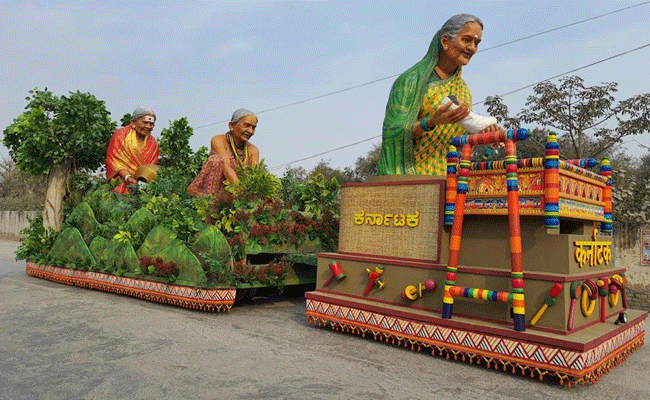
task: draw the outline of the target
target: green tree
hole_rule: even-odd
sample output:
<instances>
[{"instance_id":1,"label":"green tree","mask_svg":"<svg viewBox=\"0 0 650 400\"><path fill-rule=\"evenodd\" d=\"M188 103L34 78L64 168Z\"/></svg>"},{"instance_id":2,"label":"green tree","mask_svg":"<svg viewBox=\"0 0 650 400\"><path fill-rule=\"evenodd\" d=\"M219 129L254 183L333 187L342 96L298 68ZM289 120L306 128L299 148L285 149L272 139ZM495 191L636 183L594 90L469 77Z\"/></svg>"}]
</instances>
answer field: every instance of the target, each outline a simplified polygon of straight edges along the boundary
<instances>
[{"instance_id":1,"label":"green tree","mask_svg":"<svg viewBox=\"0 0 650 400\"><path fill-rule=\"evenodd\" d=\"M612 167L612 188L613 210L614 221L628 225L628 228L635 229L650 222L650 153L638 158L621 153L617 153L613 158L611 163Z\"/></svg>"},{"instance_id":2,"label":"green tree","mask_svg":"<svg viewBox=\"0 0 650 400\"><path fill-rule=\"evenodd\" d=\"M71 92L69 96L55 97L50 91L34 89L29 91L30 96L25 98L28 102L25 112L14 119L13 123L4 129L3 143L9 150L9 154L18 169L33 175L47 175L47 185L43 218L44 227L58 230L63 216L63 200L66 193L66 185L70 171L94 171L104 163L107 145L116 125L110 118L104 102L97 99L89 93Z\"/></svg>"},{"instance_id":3,"label":"green tree","mask_svg":"<svg viewBox=\"0 0 650 400\"><path fill-rule=\"evenodd\" d=\"M549 81L537 84L533 89L534 94L528 97L526 107L516 117L509 116L507 107L503 104L500 97L487 97L486 102L490 114L497 117L506 129L533 123L557 132L559 137L563 158L578 158L601 157L612 154L614 146L621 143L624 137L650 131L650 93L637 95L617 103L613 94L617 91L617 83L611 82L589 87L584 86L582 78L576 76L560 78L559 86Z\"/></svg>"},{"instance_id":4,"label":"green tree","mask_svg":"<svg viewBox=\"0 0 650 400\"><path fill-rule=\"evenodd\" d=\"M332 178L336 179L338 183L345 183L353 181L354 177L354 171L349 167L345 167L344 170L337 169L330 166L328 161L322 160L309 172L307 178L308 180L312 179L318 175L322 175L322 179L329 182Z\"/></svg>"},{"instance_id":5,"label":"green tree","mask_svg":"<svg viewBox=\"0 0 650 400\"><path fill-rule=\"evenodd\" d=\"M280 193L283 201L288 204L294 204L298 205L301 203L302 191L302 187L307 181L307 171L301 166L295 168L287 167L284 174L280 179L282 184L281 193Z\"/></svg>"},{"instance_id":6,"label":"green tree","mask_svg":"<svg viewBox=\"0 0 650 400\"><path fill-rule=\"evenodd\" d=\"M46 180L44 176L37 176L29 175L15 168L15 163L10 159L3 159L0 163L0 209L5 210L36 210L41 208L44 204Z\"/></svg>"},{"instance_id":7,"label":"green tree","mask_svg":"<svg viewBox=\"0 0 650 400\"><path fill-rule=\"evenodd\" d=\"M175 193L183 197L187 196L185 190L197 175L208 156L208 152L207 147L203 146L196 152L192 150L189 144L189 140L193 134L193 128L189 126L188 119L184 117L178 120L170 121L170 127L162 129L160 138L158 141L160 156L159 161L160 169L158 172L158 179L147 186L147 191L152 193L163 194Z\"/></svg>"},{"instance_id":8,"label":"green tree","mask_svg":"<svg viewBox=\"0 0 650 400\"><path fill-rule=\"evenodd\" d=\"M359 182L366 181L370 177L378 175L378 165L380 156L381 146L378 144L374 144L372 149L367 153L365 157L358 157L355 163L354 174L353 180Z\"/></svg>"},{"instance_id":9,"label":"green tree","mask_svg":"<svg viewBox=\"0 0 650 400\"><path fill-rule=\"evenodd\" d=\"M187 176L192 180L200 170L204 161L207 157L207 147L202 146L196 153L192 150L189 144L189 140L193 134L193 128L189 126L188 119L185 117L170 122L170 127L162 130L160 140L158 141L160 154L159 165L172 169L177 173Z\"/></svg>"},{"instance_id":10,"label":"green tree","mask_svg":"<svg viewBox=\"0 0 650 400\"><path fill-rule=\"evenodd\" d=\"M130 124L132 116L131 113L127 113L121 118L120 122L120 126L123 127L124 127Z\"/></svg>"}]
</instances>

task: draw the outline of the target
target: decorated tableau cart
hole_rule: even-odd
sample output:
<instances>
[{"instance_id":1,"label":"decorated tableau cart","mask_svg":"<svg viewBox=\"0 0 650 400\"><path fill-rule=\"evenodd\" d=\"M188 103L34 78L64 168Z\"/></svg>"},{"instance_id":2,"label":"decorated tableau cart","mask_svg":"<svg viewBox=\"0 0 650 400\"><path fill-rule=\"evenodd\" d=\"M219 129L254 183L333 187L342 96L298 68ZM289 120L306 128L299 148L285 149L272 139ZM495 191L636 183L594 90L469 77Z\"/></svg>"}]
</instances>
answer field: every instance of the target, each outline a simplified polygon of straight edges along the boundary
<instances>
[{"instance_id":1,"label":"decorated tableau cart","mask_svg":"<svg viewBox=\"0 0 650 400\"><path fill-rule=\"evenodd\" d=\"M552 376L566 384L593 382L644 344L646 312L628 309L625 294L625 267L615 264L612 255L611 169L606 159L594 173L595 160L562 161L555 135L549 136L544 159L516 159L516 142L527 137L524 129L457 137L448 155L447 177L403 175L382 176L365 183L346 184L342 186L339 251L319 254L316 290L305 294L307 321L334 329L485 366L542 378ZM505 142L505 161L470 163L473 145Z\"/></svg>"},{"instance_id":2,"label":"decorated tableau cart","mask_svg":"<svg viewBox=\"0 0 650 400\"><path fill-rule=\"evenodd\" d=\"M302 290L313 288L316 278L316 252L332 248L327 245L336 234L338 227L338 215L312 207L309 212L290 206L277 197L249 194L240 197L226 196L215 202L211 196L193 198L172 193L164 195L148 189L159 181L143 187L131 187L132 194L124 196L114 193L108 183L90 190L66 216L60 232L46 231L37 219L27 231L18 256L27 259L26 272L30 275L65 284L115 293L196 310L215 312L229 311L237 299L247 300L255 294L272 294L288 288ZM260 169L255 176L272 179L268 173Z\"/></svg>"}]
</instances>

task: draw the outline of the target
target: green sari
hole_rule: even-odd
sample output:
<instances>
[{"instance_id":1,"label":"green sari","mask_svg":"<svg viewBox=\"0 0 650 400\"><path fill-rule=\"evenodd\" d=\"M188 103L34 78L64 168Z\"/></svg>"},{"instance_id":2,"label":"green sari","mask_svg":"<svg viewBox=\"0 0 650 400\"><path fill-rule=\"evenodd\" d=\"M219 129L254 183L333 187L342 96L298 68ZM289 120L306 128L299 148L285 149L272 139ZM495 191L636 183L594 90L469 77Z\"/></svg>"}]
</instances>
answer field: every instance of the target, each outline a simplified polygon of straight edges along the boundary
<instances>
[{"instance_id":1,"label":"green sari","mask_svg":"<svg viewBox=\"0 0 650 400\"><path fill-rule=\"evenodd\" d=\"M414 146L413 127L419 116L425 97L431 88L437 87L439 91L435 98L442 93L456 94L460 100L471 104L471 95L460 75L461 67L448 79L442 80L434 73L434 69L438 62L441 34L439 30L432 40L427 53L423 59L398 77L392 87L387 106L383 126L383 135L380 159L378 168L380 175L405 174L444 174L444 168L445 162L437 161L438 167L433 169L418 167L422 160L416 160ZM445 130L445 136L451 136L465 132L456 124L450 124L436 127L432 134L439 130ZM428 111L437 109L437 104L424 109L424 116L430 115ZM446 148L436 150L436 157L446 153Z\"/></svg>"}]
</instances>

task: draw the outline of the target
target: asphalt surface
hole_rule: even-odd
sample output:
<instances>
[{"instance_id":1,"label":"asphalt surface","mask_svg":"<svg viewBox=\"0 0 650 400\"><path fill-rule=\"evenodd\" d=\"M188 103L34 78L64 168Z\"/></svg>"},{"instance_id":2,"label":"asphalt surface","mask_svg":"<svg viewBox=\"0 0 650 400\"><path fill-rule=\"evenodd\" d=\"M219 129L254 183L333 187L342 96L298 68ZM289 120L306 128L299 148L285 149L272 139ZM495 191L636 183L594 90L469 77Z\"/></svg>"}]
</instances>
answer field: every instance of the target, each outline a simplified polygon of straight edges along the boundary
<instances>
[{"instance_id":1,"label":"asphalt surface","mask_svg":"<svg viewBox=\"0 0 650 400\"><path fill-rule=\"evenodd\" d=\"M228 313L210 314L151 303L133 298L59 284L25 275L25 263L13 260L17 242L0 241L0 399L426 399L650 399L650 351L646 345L593 385L581 385L569 389L556 384L420 353L306 324L305 303L303 296L261 298L237 305Z\"/></svg>"}]
</instances>

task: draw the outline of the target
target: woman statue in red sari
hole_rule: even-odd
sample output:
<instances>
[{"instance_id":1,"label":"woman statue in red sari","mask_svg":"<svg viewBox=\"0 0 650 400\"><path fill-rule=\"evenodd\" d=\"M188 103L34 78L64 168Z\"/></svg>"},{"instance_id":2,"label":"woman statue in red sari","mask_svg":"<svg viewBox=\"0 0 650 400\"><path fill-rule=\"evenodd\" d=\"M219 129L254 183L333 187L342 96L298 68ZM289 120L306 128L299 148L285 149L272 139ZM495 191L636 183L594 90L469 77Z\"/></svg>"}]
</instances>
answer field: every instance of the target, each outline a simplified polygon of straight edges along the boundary
<instances>
[{"instance_id":1,"label":"woman statue in red sari","mask_svg":"<svg viewBox=\"0 0 650 400\"><path fill-rule=\"evenodd\" d=\"M126 185L136 184L137 180L135 176L137 171L142 167L148 165L157 165L159 152L157 142L151 134L155 124L156 116L152 109L138 108L133 112L130 124L117 130L110 140L106 158L107 179L120 181L119 185L113 190L118 193L123 194L129 193Z\"/></svg>"},{"instance_id":2,"label":"woman statue in red sari","mask_svg":"<svg viewBox=\"0 0 650 400\"><path fill-rule=\"evenodd\" d=\"M204 164L201 171L187 189L188 194L195 196L212 194L218 197L223 193L226 180L231 183L235 183L239 181L236 171L237 167L259 165L259 149L248 140L254 135L258 121L257 116L251 111L244 109L237 109L232 116L227 133L217 135L212 138L210 155Z\"/></svg>"}]
</instances>

